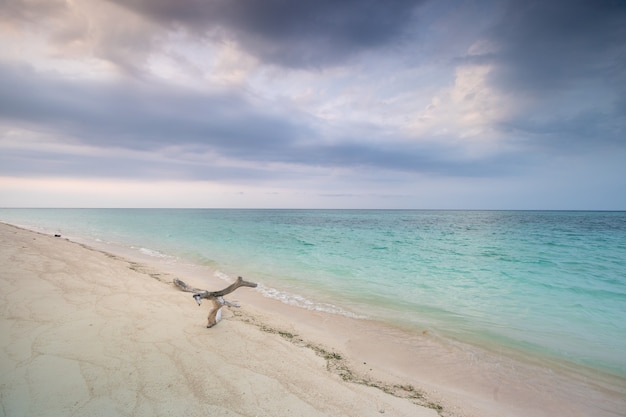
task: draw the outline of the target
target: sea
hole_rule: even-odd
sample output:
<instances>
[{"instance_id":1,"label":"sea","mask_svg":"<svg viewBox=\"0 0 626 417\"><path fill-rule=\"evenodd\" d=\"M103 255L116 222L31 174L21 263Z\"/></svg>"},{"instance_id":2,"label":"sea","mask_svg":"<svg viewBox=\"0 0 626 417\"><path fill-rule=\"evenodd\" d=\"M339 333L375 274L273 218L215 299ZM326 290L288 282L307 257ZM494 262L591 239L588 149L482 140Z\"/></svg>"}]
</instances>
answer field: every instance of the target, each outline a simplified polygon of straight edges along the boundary
<instances>
[{"instance_id":1,"label":"sea","mask_svg":"<svg viewBox=\"0 0 626 417\"><path fill-rule=\"evenodd\" d=\"M259 283L260 294L305 309L323 311L362 320L375 319L410 330L430 332L452 340L505 351L521 352L524 356L582 366L626 380L626 212L548 211L349 210L232 209L0 209L0 221L51 234L59 234L117 247L169 262L208 267L218 276L228 281L239 275Z\"/></svg>"}]
</instances>

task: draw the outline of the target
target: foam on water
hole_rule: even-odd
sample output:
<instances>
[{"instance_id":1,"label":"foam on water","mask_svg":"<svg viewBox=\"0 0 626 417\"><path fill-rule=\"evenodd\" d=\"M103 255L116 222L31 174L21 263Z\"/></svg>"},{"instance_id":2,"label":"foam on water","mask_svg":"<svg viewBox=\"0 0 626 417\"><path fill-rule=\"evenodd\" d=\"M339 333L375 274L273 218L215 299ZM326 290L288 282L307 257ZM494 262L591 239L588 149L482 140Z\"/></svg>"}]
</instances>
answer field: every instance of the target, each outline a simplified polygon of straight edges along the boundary
<instances>
[{"instance_id":1,"label":"foam on water","mask_svg":"<svg viewBox=\"0 0 626 417\"><path fill-rule=\"evenodd\" d=\"M348 317L358 319L366 319L368 316L353 313L335 305L326 303L315 302L300 295L278 290L277 289L268 287L262 284L258 284L258 291L266 297L269 298L278 300L285 304L291 305L313 311L317 311L335 314L339 314Z\"/></svg>"},{"instance_id":2,"label":"foam on water","mask_svg":"<svg viewBox=\"0 0 626 417\"><path fill-rule=\"evenodd\" d=\"M358 319L364 319L368 317L364 315L359 315L332 304L313 301L301 295L285 291L270 287L262 283L258 283L256 291L263 295L264 297L280 301L285 304L313 311L318 311L333 314L339 314L348 317ZM224 281L229 283L234 281L233 277L221 271L217 270L212 275Z\"/></svg>"},{"instance_id":3,"label":"foam on water","mask_svg":"<svg viewBox=\"0 0 626 417\"><path fill-rule=\"evenodd\" d=\"M232 282L232 278L227 274L218 270L213 273L213 275L216 277L224 281L228 282Z\"/></svg>"},{"instance_id":4,"label":"foam on water","mask_svg":"<svg viewBox=\"0 0 626 417\"><path fill-rule=\"evenodd\" d=\"M142 254L157 258L165 259L168 258L173 258L156 250L151 249L142 247L138 248L138 249Z\"/></svg>"}]
</instances>

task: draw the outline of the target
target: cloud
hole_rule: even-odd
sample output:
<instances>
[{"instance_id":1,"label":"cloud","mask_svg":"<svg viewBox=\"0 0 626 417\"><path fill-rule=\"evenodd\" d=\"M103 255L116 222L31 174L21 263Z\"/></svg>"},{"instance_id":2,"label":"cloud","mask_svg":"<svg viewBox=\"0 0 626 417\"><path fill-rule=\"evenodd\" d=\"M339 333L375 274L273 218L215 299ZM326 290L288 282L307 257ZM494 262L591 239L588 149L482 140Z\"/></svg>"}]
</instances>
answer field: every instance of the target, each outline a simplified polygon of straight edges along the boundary
<instances>
[{"instance_id":1,"label":"cloud","mask_svg":"<svg viewBox=\"0 0 626 417\"><path fill-rule=\"evenodd\" d=\"M498 132L499 136L512 138L531 149L547 152L582 152L626 142L626 114L619 104L622 97L626 96L626 67L624 59L626 52L626 5L622 2L577 0L573 1L509 1L477 43L477 47L455 61L460 68L490 67L483 84L500 105L490 110L507 108L506 112L499 111L489 125ZM481 113L488 114L488 108Z\"/></svg>"},{"instance_id":2,"label":"cloud","mask_svg":"<svg viewBox=\"0 0 626 417\"><path fill-rule=\"evenodd\" d=\"M62 0L34 0L30 1L26 0L2 0L0 3L0 17L4 20L15 20L26 21L34 23L42 19L44 19L51 14L56 14L65 11L67 7L66 2Z\"/></svg>"},{"instance_id":3,"label":"cloud","mask_svg":"<svg viewBox=\"0 0 626 417\"><path fill-rule=\"evenodd\" d=\"M376 128L369 127L367 134L355 127L344 129L341 136L326 137L323 121L289 108L273 111L271 102L265 103L265 111L234 90L213 94L158 83L69 81L57 75L39 73L25 66L0 65L0 86L4 92L0 102L0 118L4 123L57 138L61 142L94 148L152 152L180 159L177 164L171 160L162 166L164 174L177 168L196 178L217 176L215 167L201 168L203 162L188 155L205 155L210 160L230 160L230 166L241 166L245 160L257 164L255 171L268 164L285 164L316 167L345 167L353 169L377 169L441 175L483 175L508 169L500 162L503 156L485 158L467 159L445 143L414 143L397 133L384 143L379 142ZM114 164L101 157L103 165L97 170L97 156L78 155L80 162L66 162L63 169L69 174L73 166L77 173L90 168L93 173L105 171ZM136 167L119 159L116 174L137 175ZM150 173L158 171L153 163L143 160L140 165ZM38 167L53 170L60 164L49 162ZM222 168L232 174L235 170Z\"/></svg>"},{"instance_id":4,"label":"cloud","mask_svg":"<svg viewBox=\"0 0 626 417\"><path fill-rule=\"evenodd\" d=\"M611 171L592 168L607 155L624 155L626 133L625 8L620 2L552 1L376 1L197 0L59 1L18 0L0 3L0 175L28 178L48 177L159 181L213 181L241 186L276 184L318 196L346 196L335 200L357 201L355 196L369 194L372 200L395 194L400 201L420 189L442 194L462 183L451 194L479 202L469 183L498 183L493 194L528 181L524 189L531 190L539 175L549 176L553 167L574 170L572 161L588 158L589 163L578 163L590 176ZM610 168L623 173L621 166L611 158Z\"/></svg>"},{"instance_id":5,"label":"cloud","mask_svg":"<svg viewBox=\"0 0 626 417\"><path fill-rule=\"evenodd\" d=\"M501 69L493 81L501 88L516 91L542 94L576 87L581 83L604 80L610 82L624 72L624 54L626 50L626 3L609 0L591 1L583 0L546 2L537 0L510 2L499 24L495 25L492 31L492 37L500 46L497 57Z\"/></svg>"},{"instance_id":6,"label":"cloud","mask_svg":"<svg viewBox=\"0 0 626 417\"><path fill-rule=\"evenodd\" d=\"M119 4L168 27L177 27L192 31L201 35L236 42L240 47L264 62L294 68L317 68L341 63L358 53L374 48L380 48L400 39L412 19L412 10L423 1L401 0L383 3L371 0L351 0L338 2L330 0L308 0L295 2L287 0L215 0L204 2L192 0L163 0L159 1L141 0L114 0Z\"/></svg>"},{"instance_id":7,"label":"cloud","mask_svg":"<svg viewBox=\"0 0 626 417\"><path fill-rule=\"evenodd\" d=\"M212 146L234 153L263 141L260 151L276 149L284 146L286 141L296 139L301 134L296 132L295 125L287 119L280 119L251 106L242 96L232 92L217 94L198 93L189 89L173 88L161 83L109 82L94 82L67 80L54 74L41 74L26 66L0 65L0 82L4 93L0 101L0 117L27 125L43 126L64 133L77 140L100 146L114 146L139 149L156 148L172 143L183 145L203 144ZM305 126L299 125L298 132L305 130Z\"/></svg>"}]
</instances>

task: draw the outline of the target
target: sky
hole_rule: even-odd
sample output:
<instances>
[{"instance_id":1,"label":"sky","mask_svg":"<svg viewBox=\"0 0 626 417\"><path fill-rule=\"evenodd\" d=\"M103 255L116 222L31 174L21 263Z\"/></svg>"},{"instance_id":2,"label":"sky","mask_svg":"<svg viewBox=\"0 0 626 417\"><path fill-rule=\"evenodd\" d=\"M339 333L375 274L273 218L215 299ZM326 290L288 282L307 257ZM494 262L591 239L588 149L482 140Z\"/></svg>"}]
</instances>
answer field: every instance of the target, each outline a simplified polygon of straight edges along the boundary
<instances>
[{"instance_id":1,"label":"sky","mask_svg":"<svg viewBox=\"0 0 626 417\"><path fill-rule=\"evenodd\" d=\"M0 207L179 207L626 210L626 2L622 0L388 0L0 0Z\"/></svg>"}]
</instances>

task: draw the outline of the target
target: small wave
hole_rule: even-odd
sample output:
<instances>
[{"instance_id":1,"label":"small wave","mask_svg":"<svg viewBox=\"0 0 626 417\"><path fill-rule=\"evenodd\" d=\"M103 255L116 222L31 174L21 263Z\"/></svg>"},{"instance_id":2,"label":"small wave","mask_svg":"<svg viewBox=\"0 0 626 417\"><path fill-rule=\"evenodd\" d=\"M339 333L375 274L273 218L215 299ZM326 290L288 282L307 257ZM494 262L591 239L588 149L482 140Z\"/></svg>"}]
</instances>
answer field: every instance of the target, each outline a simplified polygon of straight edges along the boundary
<instances>
[{"instance_id":1,"label":"small wave","mask_svg":"<svg viewBox=\"0 0 626 417\"><path fill-rule=\"evenodd\" d=\"M366 319L368 316L359 315L341 308L332 304L315 302L308 299L302 296L282 291L259 284L257 290L265 297L278 300L285 304L302 308L313 311L317 311L334 314L337 314L356 319Z\"/></svg>"},{"instance_id":2,"label":"small wave","mask_svg":"<svg viewBox=\"0 0 626 417\"><path fill-rule=\"evenodd\" d=\"M162 253L158 251L142 247L138 249L142 254L158 258L169 258L169 256Z\"/></svg>"},{"instance_id":3,"label":"small wave","mask_svg":"<svg viewBox=\"0 0 626 417\"><path fill-rule=\"evenodd\" d=\"M216 277L224 281L225 281L229 282L233 280L231 278L229 275L218 270L217 270L212 274Z\"/></svg>"},{"instance_id":4,"label":"small wave","mask_svg":"<svg viewBox=\"0 0 626 417\"><path fill-rule=\"evenodd\" d=\"M310 310L342 315L348 317L358 319L366 319L367 316L356 314L331 304L314 302L302 296L271 288L259 283L257 289L263 296L280 301L286 304ZM227 282L231 282L232 278L227 274L218 270L217 270L212 274L216 277Z\"/></svg>"}]
</instances>

